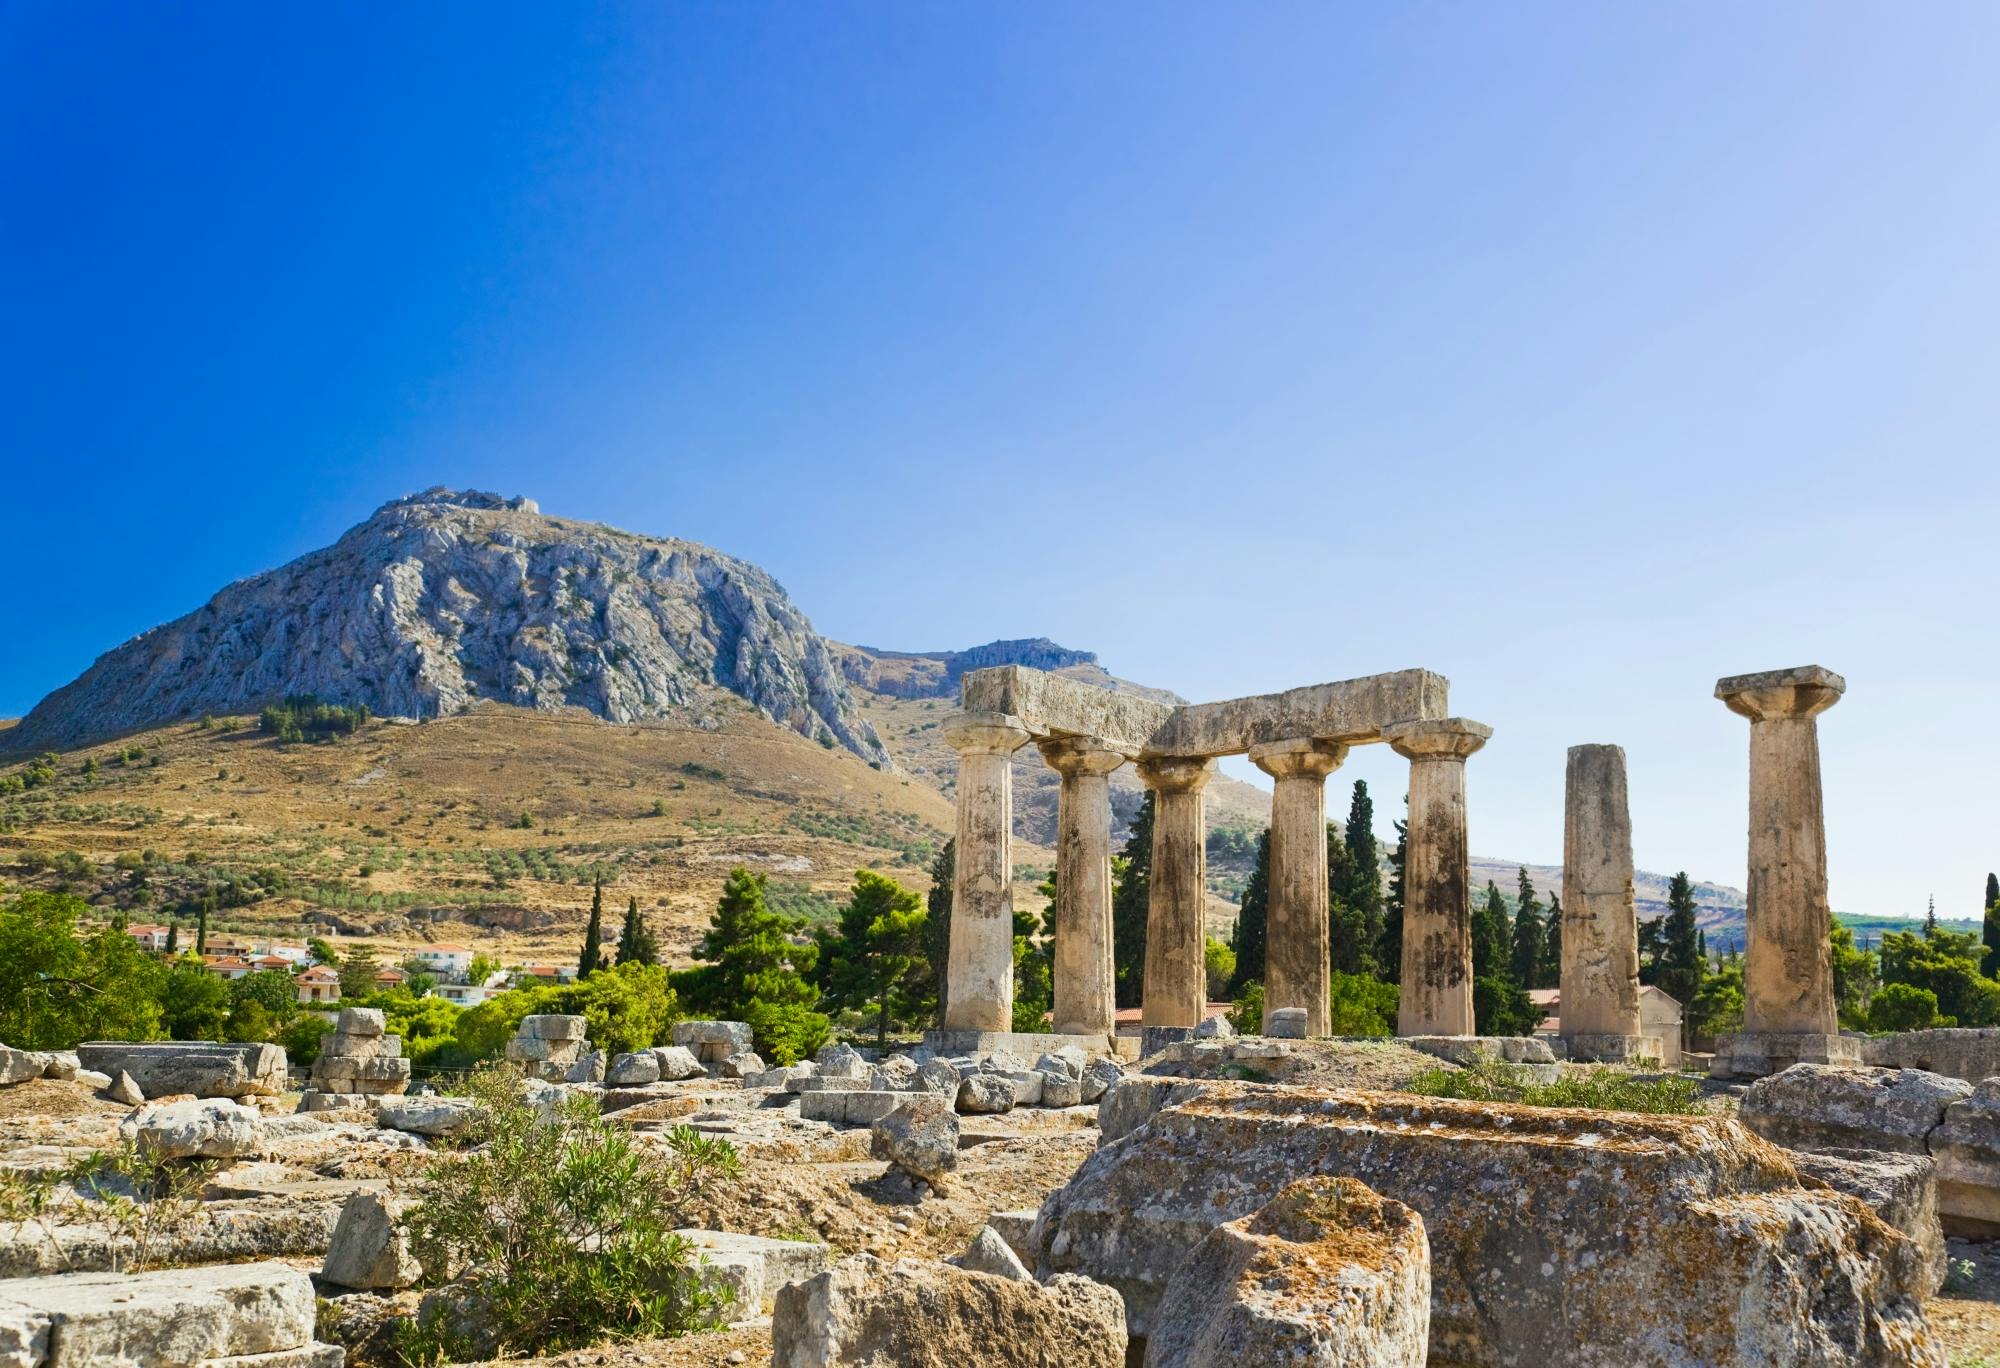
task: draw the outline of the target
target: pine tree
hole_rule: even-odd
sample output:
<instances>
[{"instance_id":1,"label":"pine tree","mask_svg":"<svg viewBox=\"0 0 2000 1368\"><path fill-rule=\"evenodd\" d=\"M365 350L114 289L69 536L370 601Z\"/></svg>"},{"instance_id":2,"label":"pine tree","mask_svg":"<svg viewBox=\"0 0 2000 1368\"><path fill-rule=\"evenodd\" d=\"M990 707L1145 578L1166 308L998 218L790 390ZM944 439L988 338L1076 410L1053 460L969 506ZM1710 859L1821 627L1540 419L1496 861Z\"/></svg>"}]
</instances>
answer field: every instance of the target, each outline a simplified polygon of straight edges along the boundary
<instances>
[{"instance_id":1,"label":"pine tree","mask_svg":"<svg viewBox=\"0 0 2000 1368\"><path fill-rule=\"evenodd\" d=\"M835 927L818 931L821 977L827 1003L849 1009L873 1007L876 1017L877 1045L885 1045L893 1008L909 1016L914 1002L927 1001L928 995L915 980L929 977L924 942L925 907L917 894L892 879L867 869L857 870L848 900Z\"/></svg>"},{"instance_id":2,"label":"pine tree","mask_svg":"<svg viewBox=\"0 0 2000 1368\"><path fill-rule=\"evenodd\" d=\"M1935 898L1933 894L1928 902L1923 934L1926 939L1935 939L1938 931L1938 926L1935 908Z\"/></svg>"},{"instance_id":3,"label":"pine tree","mask_svg":"<svg viewBox=\"0 0 2000 1368\"><path fill-rule=\"evenodd\" d=\"M1533 986L1541 988L1560 988L1562 955L1563 912L1559 896L1552 893L1549 903L1546 925L1545 946L1541 979Z\"/></svg>"},{"instance_id":4,"label":"pine tree","mask_svg":"<svg viewBox=\"0 0 2000 1368\"><path fill-rule=\"evenodd\" d=\"M628 962L650 964L657 963L658 953L656 940L646 925L635 895L629 901L617 948L617 963L624 964Z\"/></svg>"},{"instance_id":5,"label":"pine tree","mask_svg":"<svg viewBox=\"0 0 2000 1368\"><path fill-rule=\"evenodd\" d=\"M1237 956L1236 968L1230 987L1231 996L1240 996L1250 983L1262 983L1265 974L1270 872L1270 833L1267 827L1259 836L1255 860L1243 893L1232 944Z\"/></svg>"},{"instance_id":6,"label":"pine tree","mask_svg":"<svg viewBox=\"0 0 2000 1368\"><path fill-rule=\"evenodd\" d=\"M786 1065L818 1048L829 1037L830 1022L813 1009L820 994L807 979L818 961L818 943L793 939L805 923L772 911L768 906L765 877L739 866L731 871L707 932L694 949L696 957L706 963L675 977L694 1009L751 1024L760 1055Z\"/></svg>"},{"instance_id":7,"label":"pine tree","mask_svg":"<svg viewBox=\"0 0 2000 1368\"><path fill-rule=\"evenodd\" d=\"M1518 905L1514 921L1511 949L1511 963L1514 981L1523 988L1534 987L1540 982L1546 950L1546 933L1542 918L1541 905L1535 888L1523 865L1518 872Z\"/></svg>"},{"instance_id":8,"label":"pine tree","mask_svg":"<svg viewBox=\"0 0 2000 1368\"><path fill-rule=\"evenodd\" d=\"M929 961L935 987L937 1021L941 1027L946 1009L949 977L949 949L955 878L955 839L947 839L934 858L930 868L931 887L926 896L925 953Z\"/></svg>"},{"instance_id":9,"label":"pine tree","mask_svg":"<svg viewBox=\"0 0 2000 1368\"><path fill-rule=\"evenodd\" d=\"M1658 987L1685 1007L1693 1003L1700 989L1705 967L1700 932L1696 924L1697 910L1692 882L1684 870L1671 878L1667 897L1668 911L1664 919ZM1683 1012L1684 1033L1687 1013Z\"/></svg>"},{"instance_id":10,"label":"pine tree","mask_svg":"<svg viewBox=\"0 0 2000 1368\"><path fill-rule=\"evenodd\" d=\"M1389 855L1390 876L1384 904L1383 927L1376 958L1381 977L1388 982L1400 983L1405 896L1407 821L1397 820L1394 824L1397 840Z\"/></svg>"},{"instance_id":11,"label":"pine tree","mask_svg":"<svg viewBox=\"0 0 2000 1368\"><path fill-rule=\"evenodd\" d=\"M586 929L585 938L579 961L578 978L586 977L603 967L603 959L601 950L602 932L602 879L595 882L591 907Z\"/></svg>"},{"instance_id":12,"label":"pine tree","mask_svg":"<svg viewBox=\"0 0 2000 1368\"><path fill-rule=\"evenodd\" d=\"M1154 806L1154 793L1147 791L1131 823L1131 834L1114 863L1113 934L1116 1003L1120 1007L1141 1006L1143 995Z\"/></svg>"}]
</instances>

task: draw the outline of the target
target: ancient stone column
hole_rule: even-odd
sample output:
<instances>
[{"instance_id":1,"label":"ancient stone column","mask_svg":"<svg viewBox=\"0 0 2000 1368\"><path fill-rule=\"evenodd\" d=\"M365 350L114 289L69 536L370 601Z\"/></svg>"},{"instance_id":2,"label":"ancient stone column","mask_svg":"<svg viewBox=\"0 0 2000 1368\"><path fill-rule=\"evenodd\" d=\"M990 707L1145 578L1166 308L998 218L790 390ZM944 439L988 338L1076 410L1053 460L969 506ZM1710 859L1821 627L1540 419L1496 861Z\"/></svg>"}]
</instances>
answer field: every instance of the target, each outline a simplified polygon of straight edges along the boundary
<instances>
[{"instance_id":1,"label":"ancient stone column","mask_svg":"<svg viewBox=\"0 0 2000 1368\"><path fill-rule=\"evenodd\" d=\"M1411 762L1405 854L1405 890L1398 1034L1464 1036L1474 1034L1471 922L1464 761L1491 737L1491 728L1462 718L1399 722L1382 733L1394 750Z\"/></svg>"},{"instance_id":2,"label":"ancient stone column","mask_svg":"<svg viewBox=\"0 0 2000 1368\"><path fill-rule=\"evenodd\" d=\"M953 912L949 942L946 1029L1007 1032L1012 1030L1013 980L1012 948L1011 755L1030 739L1019 720L1003 713L961 713L945 723L943 738L959 752Z\"/></svg>"},{"instance_id":3,"label":"ancient stone column","mask_svg":"<svg viewBox=\"0 0 2000 1368\"><path fill-rule=\"evenodd\" d=\"M1206 1003L1204 910L1206 897L1204 790L1215 769L1214 760L1163 756L1139 762L1139 776L1155 796L1144 981L1143 1024L1148 1030L1165 1027L1191 1029L1202 1022Z\"/></svg>"},{"instance_id":4,"label":"ancient stone column","mask_svg":"<svg viewBox=\"0 0 2000 1368\"><path fill-rule=\"evenodd\" d=\"M1721 679L1715 694L1730 710L1751 720L1744 1032L1719 1045L1713 1071L1719 1074L1759 1074L1779 1071L1794 1062L1847 1063L1857 1059L1857 1047L1839 1035L1829 945L1830 917L1821 776L1816 717L1837 702L1846 688L1842 677L1817 665Z\"/></svg>"},{"instance_id":5,"label":"ancient stone column","mask_svg":"<svg viewBox=\"0 0 2000 1368\"><path fill-rule=\"evenodd\" d=\"M1573 1060L1620 1061L1652 1052L1641 1037L1635 892L1625 755L1619 745L1572 746L1567 758L1560 986L1560 1029Z\"/></svg>"},{"instance_id":6,"label":"ancient stone column","mask_svg":"<svg viewBox=\"0 0 2000 1368\"><path fill-rule=\"evenodd\" d=\"M1058 1033L1108 1037L1115 1034L1115 972L1113 956L1110 828L1112 819L1108 775L1126 761L1123 754L1084 738L1056 738L1038 743L1045 762L1060 775L1056 877L1057 905L1053 969L1053 1030Z\"/></svg>"},{"instance_id":7,"label":"ancient stone column","mask_svg":"<svg viewBox=\"0 0 2000 1368\"><path fill-rule=\"evenodd\" d=\"M1330 970L1324 786L1326 777L1344 761L1348 748L1343 744L1306 739L1253 745L1248 758L1273 779L1269 899L1266 939L1265 1013L1299 1007L1306 1011L1306 1035L1321 1036L1327 1034Z\"/></svg>"}]
</instances>

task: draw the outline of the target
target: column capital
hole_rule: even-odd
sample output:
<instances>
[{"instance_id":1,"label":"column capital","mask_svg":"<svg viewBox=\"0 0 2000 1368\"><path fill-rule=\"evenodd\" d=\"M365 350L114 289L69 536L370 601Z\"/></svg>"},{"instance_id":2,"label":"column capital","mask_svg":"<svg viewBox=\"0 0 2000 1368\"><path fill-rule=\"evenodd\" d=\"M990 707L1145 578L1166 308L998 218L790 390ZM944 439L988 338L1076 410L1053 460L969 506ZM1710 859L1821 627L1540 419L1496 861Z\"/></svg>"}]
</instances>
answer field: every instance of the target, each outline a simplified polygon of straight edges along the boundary
<instances>
[{"instance_id":1,"label":"column capital","mask_svg":"<svg viewBox=\"0 0 2000 1368\"><path fill-rule=\"evenodd\" d=\"M945 721L941 729L944 740L962 755L979 754L1008 755L1031 740L1031 734L1019 718L1004 713L971 711L959 713Z\"/></svg>"},{"instance_id":2,"label":"column capital","mask_svg":"<svg viewBox=\"0 0 2000 1368\"><path fill-rule=\"evenodd\" d=\"M1202 791L1216 771L1216 761L1211 758L1184 756L1156 756L1142 759L1137 764L1138 775L1146 787L1160 793L1185 793Z\"/></svg>"},{"instance_id":3,"label":"column capital","mask_svg":"<svg viewBox=\"0 0 2000 1368\"><path fill-rule=\"evenodd\" d=\"M1339 767L1347 756L1349 747L1343 743L1305 738L1257 744L1249 748L1248 759L1272 778L1299 777L1323 778Z\"/></svg>"},{"instance_id":4,"label":"column capital","mask_svg":"<svg viewBox=\"0 0 2000 1368\"><path fill-rule=\"evenodd\" d=\"M1383 729L1383 738L1398 755L1413 761L1421 759L1449 759L1462 760L1479 750L1492 735L1491 727L1463 718L1403 721Z\"/></svg>"},{"instance_id":5,"label":"column capital","mask_svg":"<svg viewBox=\"0 0 2000 1368\"><path fill-rule=\"evenodd\" d=\"M1036 744L1045 763L1065 778L1080 776L1109 774L1126 762L1126 755L1098 738L1059 736L1038 740Z\"/></svg>"},{"instance_id":6,"label":"column capital","mask_svg":"<svg viewBox=\"0 0 2000 1368\"><path fill-rule=\"evenodd\" d=\"M1811 718L1835 705L1845 692L1845 678L1823 667L1814 665L1723 678L1717 682L1714 695L1732 711L1755 721Z\"/></svg>"}]
</instances>

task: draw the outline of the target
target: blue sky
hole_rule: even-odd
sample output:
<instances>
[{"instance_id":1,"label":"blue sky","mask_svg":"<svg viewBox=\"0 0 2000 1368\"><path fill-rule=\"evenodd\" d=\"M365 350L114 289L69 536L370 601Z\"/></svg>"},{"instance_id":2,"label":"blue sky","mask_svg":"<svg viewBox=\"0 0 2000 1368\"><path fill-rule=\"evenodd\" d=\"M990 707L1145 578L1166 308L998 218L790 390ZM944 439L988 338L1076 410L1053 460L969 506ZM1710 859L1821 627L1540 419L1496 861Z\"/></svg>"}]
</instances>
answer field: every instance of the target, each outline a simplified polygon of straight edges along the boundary
<instances>
[{"instance_id":1,"label":"blue sky","mask_svg":"<svg viewBox=\"0 0 2000 1368\"><path fill-rule=\"evenodd\" d=\"M1741 883L1747 727L1709 697L1717 675L1815 661L1846 673L1850 696L1822 722L1835 905L1858 911L1967 914L2000 850L1995 759L2000 271L2000 11L1986 5L767 5L93 6L13 2L0 9L0 439L11 577L0 604L0 715L20 712L129 635L195 607L219 586L325 543L390 496L438 483L532 495L549 511L702 540L765 565L831 636L912 649L1039 634L1098 651L1112 670L1204 699L1422 664L1452 677L1456 709L1497 729L1470 775L1476 851L1558 861L1564 747L1587 740L1627 746L1640 863ZM1342 771L1394 794L1403 767L1373 747Z\"/></svg>"}]
</instances>

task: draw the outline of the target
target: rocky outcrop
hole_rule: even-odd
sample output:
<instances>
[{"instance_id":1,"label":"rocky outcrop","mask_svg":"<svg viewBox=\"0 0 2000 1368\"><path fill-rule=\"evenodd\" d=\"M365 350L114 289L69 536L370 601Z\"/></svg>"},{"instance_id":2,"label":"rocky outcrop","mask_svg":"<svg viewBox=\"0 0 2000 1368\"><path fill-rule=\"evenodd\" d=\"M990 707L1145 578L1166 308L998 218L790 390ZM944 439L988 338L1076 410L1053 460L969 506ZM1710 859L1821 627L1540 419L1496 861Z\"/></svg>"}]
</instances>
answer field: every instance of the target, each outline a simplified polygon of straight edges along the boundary
<instances>
[{"instance_id":1,"label":"rocky outcrop","mask_svg":"<svg viewBox=\"0 0 2000 1368\"><path fill-rule=\"evenodd\" d=\"M1927 1293L1936 1291L1948 1272L1946 1245L1940 1219L1934 1161L1921 1155L1862 1150L1831 1150L1793 1153L1792 1158L1802 1177L1858 1198L1886 1223L1910 1239L1919 1251L1923 1271L1919 1286Z\"/></svg>"},{"instance_id":2,"label":"rocky outcrop","mask_svg":"<svg viewBox=\"0 0 2000 1368\"><path fill-rule=\"evenodd\" d=\"M1044 1285L915 1260L884 1261L860 1254L805 1282L778 1292L772 1326L773 1368L871 1368L889 1364L907 1368L1123 1368L1128 1340L1118 1294L1083 1278L1064 1276Z\"/></svg>"},{"instance_id":3,"label":"rocky outcrop","mask_svg":"<svg viewBox=\"0 0 2000 1368\"><path fill-rule=\"evenodd\" d=\"M1429 1249L1422 1222L1408 1207L1382 1198L1351 1178L1307 1178L1288 1187L1254 1215L1216 1227L1173 1276L1147 1344L1145 1368L1225 1368L1246 1364L1286 1364L1314 1368L1424 1368L1427 1357L1431 1286Z\"/></svg>"},{"instance_id":4,"label":"rocky outcrop","mask_svg":"<svg viewBox=\"0 0 2000 1368\"><path fill-rule=\"evenodd\" d=\"M1579 1368L1664 1368L1684 1364L1802 1368L1806 1365L1932 1365L1939 1361L1919 1305L1923 1275L1921 1251L1853 1197L1804 1184L1786 1154L1729 1119L1504 1106L1341 1090L1162 1080L1158 1109L1136 1129L1099 1149L1043 1207L1031 1238L1042 1274L1077 1271L1120 1289L1135 1334L1149 1333L1169 1277L1217 1225L1252 1214L1293 1180L1310 1175L1349 1176L1421 1215L1432 1249L1431 1361L1469 1368L1551 1361ZM1128 1079L1107 1095L1106 1110L1137 1081Z\"/></svg>"},{"instance_id":5,"label":"rocky outcrop","mask_svg":"<svg viewBox=\"0 0 2000 1368\"><path fill-rule=\"evenodd\" d=\"M8 747L57 749L206 713L245 712L299 693L406 719L447 716L483 699L543 710L577 706L617 724L659 718L709 719L717 689L743 696L777 724L886 766L888 755L859 712L832 649L765 571L697 544L543 516L531 501L436 489L388 503L330 547L224 588L205 606L102 655L81 677L43 699L7 738Z\"/></svg>"},{"instance_id":6,"label":"rocky outcrop","mask_svg":"<svg viewBox=\"0 0 2000 1368\"><path fill-rule=\"evenodd\" d=\"M969 670L1012 664L1047 671L1098 665L1096 653L1063 647L1046 638L996 641L964 650L917 653L889 651L876 648L835 645L836 658L844 677L852 684L875 693L898 698L957 698L961 676Z\"/></svg>"}]
</instances>

